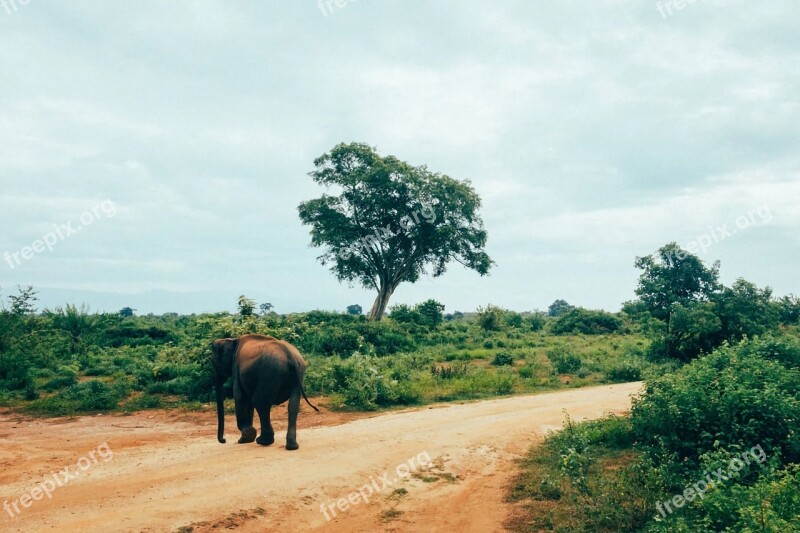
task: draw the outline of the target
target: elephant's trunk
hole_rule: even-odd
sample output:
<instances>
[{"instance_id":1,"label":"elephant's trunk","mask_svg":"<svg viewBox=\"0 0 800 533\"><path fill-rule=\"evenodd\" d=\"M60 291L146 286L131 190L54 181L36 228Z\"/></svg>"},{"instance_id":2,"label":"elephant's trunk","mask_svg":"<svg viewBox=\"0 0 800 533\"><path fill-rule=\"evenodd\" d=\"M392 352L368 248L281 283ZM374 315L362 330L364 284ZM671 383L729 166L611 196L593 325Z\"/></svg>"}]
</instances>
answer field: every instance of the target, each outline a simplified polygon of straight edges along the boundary
<instances>
[{"instance_id":1,"label":"elephant's trunk","mask_svg":"<svg viewBox=\"0 0 800 533\"><path fill-rule=\"evenodd\" d=\"M217 377L216 382L216 395L217 403L218 425L218 443L225 443L226 441L224 437L224 385L225 379L222 377Z\"/></svg>"}]
</instances>

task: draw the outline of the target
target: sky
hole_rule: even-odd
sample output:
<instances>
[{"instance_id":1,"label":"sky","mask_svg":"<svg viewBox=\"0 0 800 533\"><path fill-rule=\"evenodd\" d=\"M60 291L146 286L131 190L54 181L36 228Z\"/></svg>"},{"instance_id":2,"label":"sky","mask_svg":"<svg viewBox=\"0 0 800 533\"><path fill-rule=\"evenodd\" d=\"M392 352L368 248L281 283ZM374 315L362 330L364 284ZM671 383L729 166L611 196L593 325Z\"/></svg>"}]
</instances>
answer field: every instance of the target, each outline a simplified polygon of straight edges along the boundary
<instances>
[{"instance_id":1,"label":"sky","mask_svg":"<svg viewBox=\"0 0 800 533\"><path fill-rule=\"evenodd\" d=\"M339 310L356 303L368 310L375 294L339 281L316 259L322 250L310 247L309 227L301 225L296 206L325 192L309 178L314 159L341 142L366 142L386 154L471 183L483 200L481 212L489 237L487 251L497 265L484 278L454 262L445 275L399 286L391 303L416 303L432 297L452 310L470 311L489 303L520 311L543 309L559 297L575 305L614 311L633 298L638 276L634 260L674 240L709 263L721 260L721 281L730 285L738 276L782 294L799 293L800 223L800 5L795 0L583 1L368 0L60 2L40 0L0 0L0 298L30 284L39 291L39 308L85 303L93 310L115 311L128 304L140 313L234 311L239 294L274 305L276 311Z\"/></svg>"}]
</instances>

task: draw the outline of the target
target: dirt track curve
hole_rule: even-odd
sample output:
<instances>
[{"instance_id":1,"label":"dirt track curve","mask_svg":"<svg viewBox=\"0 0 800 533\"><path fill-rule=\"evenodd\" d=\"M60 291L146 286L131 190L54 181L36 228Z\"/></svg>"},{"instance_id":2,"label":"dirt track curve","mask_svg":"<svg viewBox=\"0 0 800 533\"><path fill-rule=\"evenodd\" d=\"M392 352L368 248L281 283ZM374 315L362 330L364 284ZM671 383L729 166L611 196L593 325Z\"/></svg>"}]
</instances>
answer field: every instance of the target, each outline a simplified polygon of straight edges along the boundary
<instances>
[{"instance_id":1,"label":"dirt track curve","mask_svg":"<svg viewBox=\"0 0 800 533\"><path fill-rule=\"evenodd\" d=\"M0 505L6 500L11 507L0 510L0 531L191 531L207 531L230 528L245 531L402 531L483 532L500 531L509 509L504 502L505 488L515 469L514 461L549 430L562 426L565 411L576 421L629 410L631 396L640 390L641 383L629 383L502 399L420 408L371 416L313 412L307 405L301 411L298 424L299 451L285 451L285 406L275 409L276 444L266 448L253 444L237 445L234 416L228 416L227 445L216 443L213 413L154 411L127 416L103 416L40 420L0 412ZM54 476L63 483L47 494L31 490ZM79 475L64 483L61 473L66 466ZM27 509L20 501L25 493L42 499L25 499ZM358 493L359 489L370 499L366 504ZM324 504L329 519L320 511Z\"/></svg>"}]
</instances>

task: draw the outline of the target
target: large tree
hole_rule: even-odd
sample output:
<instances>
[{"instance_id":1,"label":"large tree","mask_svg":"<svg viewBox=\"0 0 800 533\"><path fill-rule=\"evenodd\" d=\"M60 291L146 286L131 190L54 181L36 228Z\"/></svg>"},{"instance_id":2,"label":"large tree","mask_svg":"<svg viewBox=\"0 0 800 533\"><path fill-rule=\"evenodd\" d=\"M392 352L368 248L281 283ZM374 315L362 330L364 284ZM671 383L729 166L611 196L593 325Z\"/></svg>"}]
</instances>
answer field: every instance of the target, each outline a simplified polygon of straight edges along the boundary
<instances>
[{"instance_id":1,"label":"large tree","mask_svg":"<svg viewBox=\"0 0 800 533\"><path fill-rule=\"evenodd\" d=\"M338 145L314 161L315 170L310 173L315 182L328 188L328 192L318 198L304 202L298 208L302 223L311 226L311 244L325 249L319 259L341 281L356 282L379 293L367 317L373 320L380 320L393 293L401 282L416 282L421 275L429 273L436 277L444 273L449 263L455 261L483 275L487 274L493 262L484 251L487 235L478 212L481 200L469 183L430 171L424 166L413 166L392 156L381 156L369 145L358 143Z\"/></svg>"}]
</instances>

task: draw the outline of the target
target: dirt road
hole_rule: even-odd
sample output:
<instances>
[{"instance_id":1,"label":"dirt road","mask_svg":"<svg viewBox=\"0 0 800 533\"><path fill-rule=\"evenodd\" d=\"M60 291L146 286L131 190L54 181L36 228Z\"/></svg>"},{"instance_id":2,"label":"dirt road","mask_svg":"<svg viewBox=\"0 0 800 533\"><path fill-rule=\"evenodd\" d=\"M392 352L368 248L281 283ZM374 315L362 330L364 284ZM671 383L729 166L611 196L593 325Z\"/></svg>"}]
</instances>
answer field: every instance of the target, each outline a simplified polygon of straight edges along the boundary
<instances>
[{"instance_id":1,"label":"dirt road","mask_svg":"<svg viewBox=\"0 0 800 533\"><path fill-rule=\"evenodd\" d=\"M300 413L298 437L301 448L295 452L285 451L285 407L277 408L276 443L266 449L255 444L237 445L234 416L228 416L227 445L216 443L213 413L142 412L132 416L97 416L68 419L32 420L5 413L0 415L0 504L7 500L9 507L0 511L0 531L204 531L232 528L248 531L500 531L508 510L503 502L505 487L514 472L514 461L549 430L562 426L565 411L575 420L601 417L604 413L625 411L641 384L631 383L504 399L414 409L374 416L315 413L306 406Z\"/></svg>"}]
</instances>

